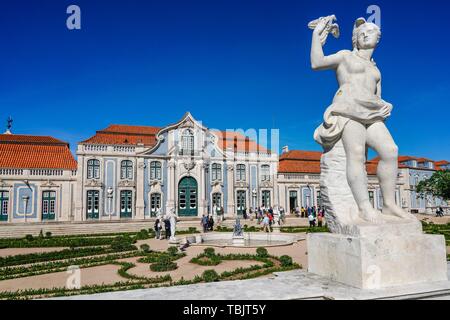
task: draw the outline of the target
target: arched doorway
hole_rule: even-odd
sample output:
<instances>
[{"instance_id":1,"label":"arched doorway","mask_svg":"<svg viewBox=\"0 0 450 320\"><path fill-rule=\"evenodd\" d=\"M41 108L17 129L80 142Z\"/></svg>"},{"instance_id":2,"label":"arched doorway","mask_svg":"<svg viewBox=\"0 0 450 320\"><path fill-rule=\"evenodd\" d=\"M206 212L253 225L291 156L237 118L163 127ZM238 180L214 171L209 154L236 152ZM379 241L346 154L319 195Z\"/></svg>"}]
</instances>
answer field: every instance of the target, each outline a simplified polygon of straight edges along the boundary
<instances>
[{"instance_id":1,"label":"arched doorway","mask_svg":"<svg viewBox=\"0 0 450 320\"><path fill-rule=\"evenodd\" d=\"M179 183L178 192L178 216L198 216L198 189L197 182L194 178L190 177L186 177L181 179Z\"/></svg>"}]
</instances>

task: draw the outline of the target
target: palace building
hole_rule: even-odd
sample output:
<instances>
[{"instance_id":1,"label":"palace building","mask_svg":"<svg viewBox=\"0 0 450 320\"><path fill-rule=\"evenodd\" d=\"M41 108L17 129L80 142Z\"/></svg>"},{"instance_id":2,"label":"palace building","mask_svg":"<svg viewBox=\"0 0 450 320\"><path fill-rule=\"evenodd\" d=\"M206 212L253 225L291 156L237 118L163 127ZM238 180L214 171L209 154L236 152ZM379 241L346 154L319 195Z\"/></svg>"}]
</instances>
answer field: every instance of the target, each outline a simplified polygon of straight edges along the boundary
<instances>
[{"instance_id":1,"label":"palace building","mask_svg":"<svg viewBox=\"0 0 450 320\"><path fill-rule=\"evenodd\" d=\"M213 213L213 207L224 207L225 218L239 216L250 209L260 206L268 207L278 205L283 207L289 215L297 207L320 206L320 152L294 150L290 151L286 146L280 156L239 131L223 131L209 129L187 112L179 122L163 127L111 125L78 144L76 152L77 160L73 157L68 144L55 138L12 134L9 130L0 136L0 223L111 221L144 220L154 218L159 213L164 214L173 209L180 218L197 218ZM436 170L448 169L448 161L435 162L427 159L410 157L400 157L396 196L397 201L404 209L412 212L429 213L439 205L448 210L448 204L439 199L420 200L414 190L417 181L430 176ZM382 209L382 197L376 176L377 158L367 162L369 196L375 208Z\"/></svg>"}]
</instances>

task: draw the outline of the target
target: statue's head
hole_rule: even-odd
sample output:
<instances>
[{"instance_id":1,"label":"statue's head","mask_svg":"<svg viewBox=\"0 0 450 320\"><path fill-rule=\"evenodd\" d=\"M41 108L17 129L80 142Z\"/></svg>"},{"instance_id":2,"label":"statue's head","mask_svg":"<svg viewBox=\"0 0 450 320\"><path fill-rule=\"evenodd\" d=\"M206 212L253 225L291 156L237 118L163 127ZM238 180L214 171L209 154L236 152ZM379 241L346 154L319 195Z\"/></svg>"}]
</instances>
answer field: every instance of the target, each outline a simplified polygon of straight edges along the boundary
<instances>
[{"instance_id":1,"label":"statue's head","mask_svg":"<svg viewBox=\"0 0 450 320\"><path fill-rule=\"evenodd\" d=\"M379 42L381 38L381 30L376 24L368 22L363 18L358 18L355 22L353 31L353 35L352 40L354 49L372 49L376 47Z\"/></svg>"}]
</instances>

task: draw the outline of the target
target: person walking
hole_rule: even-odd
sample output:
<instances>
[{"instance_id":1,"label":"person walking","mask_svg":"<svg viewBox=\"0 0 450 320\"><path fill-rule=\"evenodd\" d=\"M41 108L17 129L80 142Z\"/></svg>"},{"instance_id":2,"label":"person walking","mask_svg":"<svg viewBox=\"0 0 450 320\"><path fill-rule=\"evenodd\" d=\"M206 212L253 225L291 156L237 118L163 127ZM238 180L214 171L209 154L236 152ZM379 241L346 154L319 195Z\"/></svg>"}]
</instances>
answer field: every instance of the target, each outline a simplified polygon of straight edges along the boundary
<instances>
[{"instance_id":1,"label":"person walking","mask_svg":"<svg viewBox=\"0 0 450 320\"><path fill-rule=\"evenodd\" d=\"M171 235L171 225L170 221L168 217L166 217L164 221L165 229L165 239L169 239Z\"/></svg>"},{"instance_id":2,"label":"person walking","mask_svg":"<svg viewBox=\"0 0 450 320\"><path fill-rule=\"evenodd\" d=\"M263 232L270 232L270 224L269 226L270 222L269 216L270 215L266 214L263 219L262 222L263 228Z\"/></svg>"},{"instance_id":3,"label":"person walking","mask_svg":"<svg viewBox=\"0 0 450 320\"><path fill-rule=\"evenodd\" d=\"M305 218L306 216L306 211L305 207L302 206L301 211L301 218Z\"/></svg>"},{"instance_id":4,"label":"person walking","mask_svg":"<svg viewBox=\"0 0 450 320\"><path fill-rule=\"evenodd\" d=\"M308 215L309 225L310 227L314 227L315 225L315 218L312 213Z\"/></svg>"},{"instance_id":5,"label":"person walking","mask_svg":"<svg viewBox=\"0 0 450 320\"><path fill-rule=\"evenodd\" d=\"M208 229L209 231L213 231L214 225L214 220L212 216L209 217L208 225Z\"/></svg>"},{"instance_id":6,"label":"person walking","mask_svg":"<svg viewBox=\"0 0 450 320\"><path fill-rule=\"evenodd\" d=\"M322 213L319 213L318 216L317 221L318 219L318 227L322 227L323 219L323 217Z\"/></svg>"},{"instance_id":7,"label":"person walking","mask_svg":"<svg viewBox=\"0 0 450 320\"><path fill-rule=\"evenodd\" d=\"M157 218L154 225L155 235L156 235L155 238L156 239L160 240L161 238L161 233L162 227L160 218Z\"/></svg>"},{"instance_id":8,"label":"person walking","mask_svg":"<svg viewBox=\"0 0 450 320\"><path fill-rule=\"evenodd\" d=\"M203 227L203 231L205 234L208 230L208 220L209 222L208 216L203 215L201 221L202 229Z\"/></svg>"}]
</instances>

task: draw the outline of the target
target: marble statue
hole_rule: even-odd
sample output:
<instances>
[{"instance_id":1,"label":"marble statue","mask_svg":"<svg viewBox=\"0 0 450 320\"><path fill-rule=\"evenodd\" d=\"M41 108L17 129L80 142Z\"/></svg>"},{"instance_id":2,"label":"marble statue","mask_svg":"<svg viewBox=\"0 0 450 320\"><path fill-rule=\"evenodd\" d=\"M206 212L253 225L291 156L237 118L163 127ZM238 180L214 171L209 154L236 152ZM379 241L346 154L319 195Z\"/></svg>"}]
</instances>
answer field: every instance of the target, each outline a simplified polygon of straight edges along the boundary
<instances>
[{"instance_id":1,"label":"marble statue","mask_svg":"<svg viewBox=\"0 0 450 320\"><path fill-rule=\"evenodd\" d=\"M331 223L332 232L340 232L361 220L376 224L384 223L383 216L373 208L369 198L365 166L366 158L366 146L374 149L379 155L379 162L377 172L383 197L383 215L394 216L401 219L416 219L395 204L395 190L398 166L398 149L385 124L393 108L392 104L382 99L381 94L381 74L372 57L381 37L381 30L376 24L370 23L363 18L357 19L354 25L352 41L354 50L343 50L331 55L324 56L323 45L329 33L334 31L335 36L339 35L339 28L335 21L336 17L332 15L315 20L308 25L313 30L311 53L311 65L314 70L335 70L339 86L332 103L325 112L323 122L314 134L315 140L324 147L324 155L322 162L326 173L333 170L333 162L337 160L338 156L332 157L324 164L327 159L326 153L336 148L345 151L345 176L357 209L348 207L339 209L333 207L333 201L325 190L325 205L331 214L326 221ZM339 198L334 201L339 202Z\"/></svg>"},{"instance_id":2,"label":"marble statue","mask_svg":"<svg viewBox=\"0 0 450 320\"><path fill-rule=\"evenodd\" d=\"M171 209L169 214L170 228L171 232L170 241L176 241L175 232L176 234L176 228L177 218L174 209Z\"/></svg>"},{"instance_id":3,"label":"marble statue","mask_svg":"<svg viewBox=\"0 0 450 320\"><path fill-rule=\"evenodd\" d=\"M236 218L236 221L234 226L233 237L242 237L243 235L242 226L241 228L240 219L238 218Z\"/></svg>"},{"instance_id":4,"label":"marble statue","mask_svg":"<svg viewBox=\"0 0 450 320\"><path fill-rule=\"evenodd\" d=\"M424 234L420 222L412 215L402 210L395 202L395 190L398 166L398 149L385 124L393 108L392 104L382 99L381 90L381 74L372 57L381 37L381 31L378 26L361 18L356 20L353 31L353 50L343 50L325 57L322 47L329 33L338 30L335 16L329 16L313 21L309 26L314 28L312 39L311 64L314 70L335 70L339 86L332 103L325 112L323 123L315 130L314 139L323 146L324 152L321 158L321 196L325 211L326 224L332 233L307 233L308 272L361 289L375 289L447 280L446 246L444 236ZM366 152L368 146L379 154L377 173L383 197L382 214L373 208L369 198L366 168Z\"/></svg>"}]
</instances>

